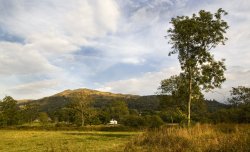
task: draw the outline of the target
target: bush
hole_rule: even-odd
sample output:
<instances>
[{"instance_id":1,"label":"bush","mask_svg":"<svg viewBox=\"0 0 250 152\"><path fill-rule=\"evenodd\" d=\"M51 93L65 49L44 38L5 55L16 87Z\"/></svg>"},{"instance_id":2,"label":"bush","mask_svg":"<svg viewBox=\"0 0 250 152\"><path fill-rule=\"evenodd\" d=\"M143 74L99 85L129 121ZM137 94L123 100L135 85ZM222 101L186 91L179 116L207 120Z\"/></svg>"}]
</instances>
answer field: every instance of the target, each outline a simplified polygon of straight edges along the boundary
<instances>
[{"instance_id":1,"label":"bush","mask_svg":"<svg viewBox=\"0 0 250 152\"><path fill-rule=\"evenodd\" d=\"M47 113L45 112L40 112L39 115L39 121L44 125L46 125L49 121L50 118L49 118Z\"/></svg>"},{"instance_id":2,"label":"bush","mask_svg":"<svg viewBox=\"0 0 250 152\"><path fill-rule=\"evenodd\" d=\"M157 115L149 116L151 115L143 116L139 116L131 115L129 116L128 116L124 119L123 124L126 126L137 128L142 128L146 127L153 128L157 128L164 124L163 120Z\"/></svg>"},{"instance_id":3,"label":"bush","mask_svg":"<svg viewBox=\"0 0 250 152\"><path fill-rule=\"evenodd\" d=\"M148 127L153 128L157 128L164 124L163 120L157 115L149 116L150 115L146 116L145 115L145 120L147 124Z\"/></svg>"},{"instance_id":4,"label":"bush","mask_svg":"<svg viewBox=\"0 0 250 152\"><path fill-rule=\"evenodd\" d=\"M123 122L123 123L125 126L134 127L139 127L146 126L146 122L144 118L143 120L143 117L140 116L130 115L126 117L125 118Z\"/></svg>"},{"instance_id":5,"label":"bush","mask_svg":"<svg viewBox=\"0 0 250 152\"><path fill-rule=\"evenodd\" d=\"M167 123L178 123L182 124L182 123L186 122L187 118L187 117L182 111L177 108L175 111L165 111L160 113L160 116L163 121Z\"/></svg>"}]
</instances>

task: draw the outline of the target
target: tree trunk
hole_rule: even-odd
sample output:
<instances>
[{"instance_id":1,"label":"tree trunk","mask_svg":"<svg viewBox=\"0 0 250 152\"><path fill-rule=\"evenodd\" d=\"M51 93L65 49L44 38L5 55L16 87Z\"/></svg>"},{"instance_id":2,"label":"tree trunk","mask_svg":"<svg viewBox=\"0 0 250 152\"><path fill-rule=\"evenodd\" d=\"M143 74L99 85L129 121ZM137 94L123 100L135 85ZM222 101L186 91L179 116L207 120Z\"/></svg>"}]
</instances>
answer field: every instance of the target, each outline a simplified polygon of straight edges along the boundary
<instances>
[{"instance_id":1,"label":"tree trunk","mask_svg":"<svg viewBox=\"0 0 250 152\"><path fill-rule=\"evenodd\" d=\"M84 115L82 111L81 116L81 121L82 119L81 125L83 128L84 124Z\"/></svg>"},{"instance_id":2,"label":"tree trunk","mask_svg":"<svg viewBox=\"0 0 250 152\"><path fill-rule=\"evenodd\" d=\"M189 90L188 105L188 127L190 127L191 115L191 107L192 93L192 76L190 73L189 84Z\"/></svg>"}]
</instances>

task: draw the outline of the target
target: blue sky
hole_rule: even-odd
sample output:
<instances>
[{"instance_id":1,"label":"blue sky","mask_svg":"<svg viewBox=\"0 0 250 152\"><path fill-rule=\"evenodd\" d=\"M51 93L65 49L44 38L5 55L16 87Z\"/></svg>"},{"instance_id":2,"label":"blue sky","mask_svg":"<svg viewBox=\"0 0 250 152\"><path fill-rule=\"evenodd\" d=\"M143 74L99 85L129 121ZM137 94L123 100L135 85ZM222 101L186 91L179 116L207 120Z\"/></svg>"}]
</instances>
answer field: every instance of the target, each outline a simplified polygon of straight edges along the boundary
<instances>
[{"instance_id":1,"label":"blue sky","mask_svg":"<svg viewBox=\"0 0 250 152\"><path fill-rule=\"evenodd\" d=\"M227 33L228 40L225 46L220 46L213 50L216 59L225 58L227 67L226 75L227 79L222 88L206 94L206 98L224 100L228 95L230 88L240 85L249 86L250 78L250 54L248 45L250 40L250 1L246 0L206 0L202 1L194 0L80 0L45 0L41 1L27 0L0 0L0 97L2 98L6 95L10 95L17 99L35 99L55 94L66 89L86 88L112 92L145 95L155 94L161 80L169 77L180 72L180 68L176 55L169 57L170 46L164 37L169 26L170 19L179 15L190 15L203 9L214 12L219 8L225 9L230 14L224 18L230 27Z\"/></svg>"}]
</instances>

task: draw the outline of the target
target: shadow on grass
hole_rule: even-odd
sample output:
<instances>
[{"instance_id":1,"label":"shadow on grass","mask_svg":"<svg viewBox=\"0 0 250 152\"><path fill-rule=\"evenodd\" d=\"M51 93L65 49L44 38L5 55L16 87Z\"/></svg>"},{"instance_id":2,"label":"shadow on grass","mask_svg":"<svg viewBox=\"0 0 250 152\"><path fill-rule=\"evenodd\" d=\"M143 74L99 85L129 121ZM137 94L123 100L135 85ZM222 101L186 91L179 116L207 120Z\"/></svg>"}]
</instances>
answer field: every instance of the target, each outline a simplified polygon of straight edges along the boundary
<instances>
[{"instance_id":1,"label":"shadow on grass","mask_svg":"<svg viewBox=\"0 0 250 152\"><path fill-rule=\"evenodd\" d=\"M118 138L126 138L131 136L133 135L128 134L114 133L110 134L106 133L101 134L103 133L93 133L85 132L87 133L82 132L84 133L63 133L66 135L71 135L82 136L86 136L99 137L103 137Z\"/></svg>"}]
</instances>

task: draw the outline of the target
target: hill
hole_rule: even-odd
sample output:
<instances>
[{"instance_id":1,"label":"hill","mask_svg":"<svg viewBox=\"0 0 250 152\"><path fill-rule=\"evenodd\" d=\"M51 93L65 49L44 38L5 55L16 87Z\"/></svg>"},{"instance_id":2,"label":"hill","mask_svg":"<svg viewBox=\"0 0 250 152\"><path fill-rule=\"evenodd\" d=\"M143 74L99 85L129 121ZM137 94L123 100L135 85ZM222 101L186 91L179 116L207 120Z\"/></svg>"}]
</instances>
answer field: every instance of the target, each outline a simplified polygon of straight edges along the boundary
<instances>
[{"instance_id":1,"label":"hill","mask_svg":"<svg viewBox=\"0 0 250 152\"><path fill-rule=\"evenodd\" d=\"M51 96L42 98L37 100L27 100L24 102L20 102L19 100L19 105L30 104L35 104L39 105L40 109L38 110L42 111L51 112L55 110L63 107L67 104L70 103L72 98L80 94L83 95L87 95L91 96L94 101L94 106L97 107L101 107L106 105L110 102L115 101L124 101L128 104L129 108L146 109L149 107L147 106L150 102L157 100L155 99L156 97L147 96L143 96L124 94L118 94L107 92L103 92L95 90L85 89L77 89L75 90L66 90ZM158 106L157 102L154 102L156 105L154 109ZM148 106L152 109L152 103ZM137 102L136 105L132 103Z\"/></svg>"},{"instance_id":2,"label":"hill","mask_svg":"<svg viewBox=\"0 0 250 152\"><path fill-rule=\"evenodd\" d=\"M108 92L103 92L95 90L87 89L83 88L85 89L67 90L66 90L51 96L42 98L37 100L27 100L20 102L19 101L19 105L30 104L35 104L39 105L39 111L44 111L50 113L65 106L67 104L71 102L73 97L74 97L80 94L84 95L88 95L92 97L94 105L94 107L99 108L103 107L112 102L117 101L123 101L127 103L129 109L136 109L139 111L155 111L159 110L160 100L156 95L143 96L126 94L119 94ZM227 107L226 106L226 105L213 100L213 101L206 100L205 102L207 106L208 110L208 111L213 112L219 109Z\"/></svg>"}]
</instances>

